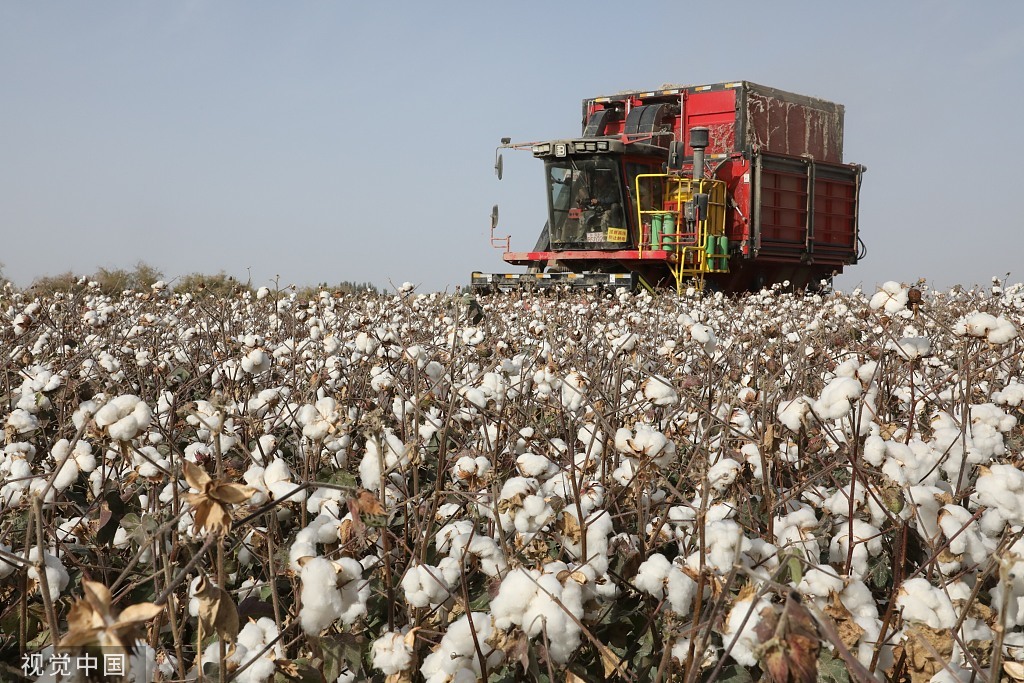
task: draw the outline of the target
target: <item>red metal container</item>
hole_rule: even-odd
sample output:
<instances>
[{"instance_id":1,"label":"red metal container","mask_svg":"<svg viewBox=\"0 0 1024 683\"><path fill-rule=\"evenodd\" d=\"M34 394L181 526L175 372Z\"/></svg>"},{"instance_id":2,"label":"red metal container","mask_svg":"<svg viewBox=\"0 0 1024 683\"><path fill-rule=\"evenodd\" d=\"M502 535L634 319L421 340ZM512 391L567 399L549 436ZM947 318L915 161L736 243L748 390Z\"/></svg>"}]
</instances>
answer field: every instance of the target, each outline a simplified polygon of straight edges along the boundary
<instances>
[{"instance_id":1,"label":"red metal container","mask_svg":"<svg viewBox=\"0 0 1024 683\"><path fill-rule=\"evenodd\" d=\"M710 131L706 173L727 182L732 203L725 231L738 258L726 287L749 287L783 279L804 283L828 276L857 261L861 250L858 232L858 202L863 166L843 163L843 105L741 81L699 86L667 86L654 91L631 91L583 100L583 136L626 136L635 141L667 148L672 140L685 142L686 154L692 156L688 132L697 125Z\"/></svg>"}]
</instances>

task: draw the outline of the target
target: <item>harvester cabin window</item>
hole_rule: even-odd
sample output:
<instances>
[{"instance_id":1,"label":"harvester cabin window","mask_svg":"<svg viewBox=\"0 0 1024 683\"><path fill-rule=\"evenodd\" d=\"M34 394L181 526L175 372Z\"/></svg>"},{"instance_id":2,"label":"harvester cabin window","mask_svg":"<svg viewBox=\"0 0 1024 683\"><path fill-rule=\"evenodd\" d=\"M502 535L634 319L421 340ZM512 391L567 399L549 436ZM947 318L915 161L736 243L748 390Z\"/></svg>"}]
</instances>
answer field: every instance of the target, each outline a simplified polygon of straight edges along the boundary
<instances>
[{"instance_id":1,"label":"harvester cabin window","mask_svg":"<svg viewBox=\"0 0 1024 683\"><path fill-rule=\"evenodd\" d=\"M548 179L551 215L550 219L552 247L562 249L596 249L621 248L622 240L617 238L624 234L625 222L621 174L614 160L600 157L589 159L559 159L548 162Z\"/></svg>"}]
</instances>

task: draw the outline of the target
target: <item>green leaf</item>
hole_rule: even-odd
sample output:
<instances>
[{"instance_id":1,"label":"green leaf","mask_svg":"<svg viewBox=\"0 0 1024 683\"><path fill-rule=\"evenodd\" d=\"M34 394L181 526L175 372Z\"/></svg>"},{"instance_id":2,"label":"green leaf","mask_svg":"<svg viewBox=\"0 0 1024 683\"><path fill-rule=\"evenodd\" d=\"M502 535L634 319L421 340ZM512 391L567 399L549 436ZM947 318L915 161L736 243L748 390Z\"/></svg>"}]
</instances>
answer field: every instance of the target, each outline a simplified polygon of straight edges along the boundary
<instances>
[{"instance_id":1,"label":"green leaf","mask_svg":"<svg viewBox=\"0 0 1024 683\"><path fill-rule=\"evenodd\" d=\"M346 633L327 637L320 640L320 644L324 662L323 669L324 676L329 683L336 681L340 674L347 671L360 672L362 668L362 656L368 645L366 637L353 634Z\"/></svg>"},{"instance_id":2,"label":"green leaf","mask_svg":"<svg viewBox=\"0 0 1024 683\"><path fill-rule=\"evenodd\" d=\"M353 488L358 488L358 482L354 474L340 469L333 472L322 472L318 480L332 485Z\"/></svg>"},{"instance_id":3,"label":"green leaf","mask_svg":"<svg viewBox=\"0 0 1024 683\"><path fill-rule=\"evenodd\" d=\"M719 676L715 679L715 683L753 683L753 678L748 668L733 663L725 666L721 669Z\"/></svg>"},{"instance_id":4,"label":"green leaf","mask_svg":"<svg viewBox=\"0 0 1024 683\"><path fill-rule=\"evenodd\" d=\"M882 554L869 560L868 573L868 583L877 588L883 588L891 586L893 575L891 563L887 553Z\"/></svg>"},{"instance_id":5,"label":"green leaf","mask_svg":"<svg viewBox=\"0 0 1024 683\"><path fill-rule=\"evenodd\" d=\"M821 648L818 659L818 683L849 683L850 679L846 664L842 659L835 657L833 653L825 648Z\"/></svg>"},{"instance_id":6,"label":"green leaf","mask_svg":"<svg viewBox=\"0 0 1024 683\"><path fill-rule=\"evenodd\" d=\"M274 678L274 683L327 683L324 675L314 666L304 659L297 659L291 661L277 662L277 671Z\"/></svg>"},{"instance_id":7,"label":"green leaf","mask_svg":"<svg viewBox=\"0 0 1024 683\"><path fill-rule=\"evenodd\" d=\"M802 580L802 563L798 557L793 556L788 559L788 567L792 582L799 585Z\"/></svg>"}]
</instances>

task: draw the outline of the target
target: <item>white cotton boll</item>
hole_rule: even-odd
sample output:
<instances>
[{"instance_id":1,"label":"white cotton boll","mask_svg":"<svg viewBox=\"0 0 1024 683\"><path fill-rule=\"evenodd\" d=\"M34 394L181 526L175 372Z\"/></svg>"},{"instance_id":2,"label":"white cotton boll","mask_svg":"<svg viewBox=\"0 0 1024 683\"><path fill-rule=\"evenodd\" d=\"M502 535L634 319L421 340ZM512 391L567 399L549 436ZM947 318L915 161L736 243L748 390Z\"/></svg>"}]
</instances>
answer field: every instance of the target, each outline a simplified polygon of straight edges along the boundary
<instances>
[{"instance_id":1,"label":"white cotton boll","mask_svg":"<svg viewBox=\"0 0 1024 683\"><path fill-rule=\"evenodd\" d=\"M644 397L653 404L657 406L668 406L677 404L679 401L679 397L670 380L658 375L653 375L642 383L642 388Z\"/></svg>"},{"instance_id":2,"label":"white cotton boll","mask_svg":"<svg viewBox=\"0 0 1024 683\"><path fill-rule=\"evenodd\" d=\"M490 615L482 612L473 612L462 616L450 625L438 645L423 661L420 672L428 683L474 683L482 673L477 648L478 643L489 670L497 666L504 660L504 653L490 645L494 629Z\"/></svg>"},{"instance_id":3,"label":"white cotton boll","mask_svg":"<svg viewBox=\"0 0 1024 683\"><path fill-rule=\"evenodd\" d=\"M587 385L589 381L589 377L583 372L574 371L569 373L565 378L561 384L561 398L562 404L568 411L576 411L584 404L586 397Z\"/></svg>"},{"instance_id":4,"label":"white cotton boll","mask_svg":"<svg viewBox=\"0 0 1024 683\"><path fill-rule=\"evenodd\" d=\"M750 540L744 536L742 528L733 519L717 519L707 523L705 527L705 534L706 544L704 561L706 565L718 571L724 572L730 569L737 556L750 548ZM699 553L695 553L687 558L687 564L694 568L699 568L700 560ZM729 506L730 513L733 508Z\"/></svg>"},{"instance_id":5,"label":"white cotton boll","mask_svg":"<svg viewBox=\"0 0 1024 683\"><path fill-rule=\"evenodd\" d=\"M257 290L256 295L257 300L261 300L265 298L270 295L271 291L268 287L262 286Z\"/></svg>"},{"instance_id":6,"label":"white cotton boll","mask_svg":"<svg viewBox=\"0 0 1024 683\"><path fill-rule=\"evenodd\" d=\"M819 400L815 401L813 408L816 415L823 419L838 419L847 415L853 408L854 400L862 394L862 388L860 382L856 379L845 377L837 377L824 387Z\"/></svg>"},{"instance_id":7,"label":"white cotton boll","mask_svg":"<svg viewBox=\"0 0 1024 683\"><path fill-rule=\"evenodd\" d=\"M997 318L989 313L975 313L960 320L954 327L954 333L960 336L968 336L978 338L985 338L990 344L1004 344L1019 336L1015 327L1010 321L1002 317Z\"/></svg>"},{"instance_id":8,"label":"white cotton boll","mask_svg":"<svg viewBox=\"0 0 1024 683\"><path fill-rule=\"evenodd\" d=\"M1001 391L997 391L992 394L992 401L998 405L1020 406L1024 400L1024 385L1017 380L1011 380Z\"/></svg>"},{"instance_id":9,"label":"white cotton boll","mask_svg":"<svg viewBox=\"0 0 1024 683\"><path fill-rule=\"evenodd\" d=\"M606 358L611 359L618 355L623 355L632 352L635 348L639 337L634 333L627 333L615 338L611 343L611 349L607 354Z\"/></svg>"},{"instance_id":10,"label":"white cotton boll","mask_svg":"<svg viewBox=\"0 0 1024 683\"><path fill-rule=\"evenodd\" d=\"M608 553L609 545L609 538L614 532L614 523L611 515L606 510L596 510L591 513L584 507L584 523L580 526L584 531L588 556L583 559L583 538L574 539L573 534L560 534L563 548L572 558L586 565L599 574L607 572L609 561ZM572 520L577 520L575 506L568 506L561 514L571 516Z\"/></svg>"},{"instance_id":11,"label":"white cotton boll","mask_svg":"<svg viewBox=\"0 0 1024 683\"><path fill-rule=\"evenodd\" d=\"M152 412L148 405L135 395L126 394L114 398L97 411L94 419L97 426L106 430L113 439L123 441L129 441L145 430L149 426L152 416Z\"/></svg>"},{"instance_id":12,"label":"white cotton boll","mask_svg":"<svg viewBox=\"0 0 1024 683\"><path fill-rule=\"evenodd\" d=\"M381 487L382 472L381 467L381 459L379 451L375 448L373 449L368 448L360 462L359 468L360 480L364 488L373 491L379 491Z\"/></svg>"},{"instance_id":13,"label":"white cotton boll","mask_svg":"<svg viewBox=\"0 0 1024 683\"><path fill-rule=\"evenodd\" d=\"M989 467L982 467L971 498L974 503L988 508L982 519L983 528L987 528L990 536L1000 534L1006 522L1016 525L1024 524L1024 472L1011 465L996 464Z\"/></svg>"},{"instance_id":14,"label":"white cotton boll","mask_svg":"<svg viewBox=\"0 0 1024 683\"><path fill-rule=\"evenodd\" d=\"M913 360L924 357L929 355L931 348L931 340L926 337L905 337L898 340L891 340L884 346L885 350L895 352L902 360Z\"/></svg>"},{"instance_id":15,"label":"white cotton boll","mask_svg":"<svg viewBox=\"0 0 1024 683\"><path fill-rule=\"evenodd\" d=\"M709 468L707 475L707 481L712 490L718 492L722 492L735 482L742 466L736 461L728 458L724 458Z\"/></svg>"},{"instance_id":16,"label":"white cotton boll","mask_svg":"<svg viewBox=\"0 0 1024 683\"><path fill-rule=\"evenodd\" d=\"M280 458L276 458L267 466L263 473L263 479L265 483L269 485L281 482L290 482L292 474L290 468L285 460Z\"/></svg>"},{"instance_id":17,"label":"white cotton boll","mask_svg":"<svg viewBox=\"0 0 1024 683\"><path fill-rule=\"evenodd\" d=\"M944 536L949 540L949 552L957 556L966 555L972 563L983 564L995 551L997 545L981 533L980 527L969 511L960 505L946 504L939 511L937 517L937 523ZM957 562L957 571L961 563Z\"/></svg>"},{"instance_id":18,"label":"white cotton boll","mask_svg":"<svg viewBox=\"0 0 1024 683\"><path fill-rule=\"evenodd\" d=\"M691 337L696 343L701 344L705 353L709 355L713 354L717 346L718 341L713 331L707 326L700 324L694 324L689 327L689 333Z\"/></svg>"},{"instance_id":19,"label":"white cotton boll","mask_svg":"<svg viewBox=\"0 0 1024 683\"><path fill-rule=\"evenodd\" d=\"M578 621L583 615L581 586L571 578L567 578L564 584L559 581L556 575L544 572L537 580L538 589L534 594L522 616L522 628L529 637L541 637L546 634L549 652L555 663L562 664L567 661L580 642L581 636Z\"/></svg>"},{"instance_id":20,"label":"white cotton boll","mask_svg":"<svg viewBox=\"0 0 1024 683\"><path fill-rule=\"evenodd\" d=\"M771 603L761 597L754 603L752 594L735 602L729 613L723 633L723 640L727 647L731 645L730 656L741 666L751 667L757 665L760 641L755 630L761 619L761 612L767 608L771 609Z\"/></svg>"},{"instance_id":21,"label":"white cotton boll","mask_svg":"<svg viewBox=\"0 0 1024 683\"><path fill-rule=\"evenodd\" d=\"M686 615L690 613L693 600L696 593L697 585L695 581L678 566L674 565L667 578L667 596L670 609L680 615Z\"/></svg>"},{"instance_id":22,"label":"white cotton boll","mask_svg":"<svg viewBox=\"0 0 1024 683\"><path fill-rule=\"evenodd\" d=\"M623 486L629 486L639 473L639 463L636 458L624 457L612 473L612 478L619 484Z\"/></svg>"},{"instance_id":23,"label":"white cotton boll","mask_svg":"<svg viewBox=\"0 0 1024 683\"><path fill-rule=\"evenodd\" d=\"M413 663L413 649L406 641L406 635L400 632L386 631L377 639L373 643L371 650L371 658L374 667L387 675L398 674L411 668Z\"/></svg>"},{"instance_id":24,"label":"white cotton boll","mask_svg":"<svg viewBox=\"0 0 1024 683\"><path fill-rule=\"evenodd\" d=\"M84 473L90 473L96 469L96 458L92 451L92 446L88 442L80 440L76 444L72 452L72 456L78 465L80 471Z\"/></svg>"},{"instance_id":25,"label":"white cotton boll","mask_svg":"<svg viewBox=\"0 0 1024 683\"><path fill-rule=\"evenodd\" d=\"M743 456L744 460L751 469L754 480L763 481L763 462L760 450L756 444L751 443L747 443L740 448L740 452Z\"/></svg>"},{"instance_id":26,"label":"white cotton boll","mask_svg":"<svg viewBox=\"0 0 1024 683\"><path fill-rule=\"evenodd\" d=\"M302 427L303 436L313 441L323 440L332 430L335 424L340 418L337 402L328 396L315 401L316 403L303 405L298 411L296 419Z\"/></svg>"},{"instance_id":27,"label":"white cotton boll","mask_svg":"<svg viewBox=\"0 0 1024 683\"><path fill-rule=\"evenodd\" d=\"M244 372L251 374L258 374L266 371L270 369L272 365L272 358L262 349L257 348L250 351L242 358L241 365Z\"/></svg>"},{"instance_id":28,"label":"white cotton boll","mask_svg":"<svg viewBox=\"0 0 1024 683\"><path fill-rule=\"evenodd\" d=\"M662 432L647 424L637 424L635 434L626 429L616 430L615 443L618 451L638 456L647 456L653 458L654 464L660 467L667 467L675 461L676 451L676 444L667 438Z\"/></svg>"},{"instance_id":29,"label":"white cotton boll","mask_svg":"<svg viewBox=\"0 0 1024 683\"><path fill-rule=\"evenodd\" d=\"M803 423L805 416L810 408L811 399L805 396L801 396L791 400L784 400L779 403L776 414L779 421L785 426L792 431L799 431Z\"/></svg>"},{"instance_id":30,"label":"white cotton boll","mask_svg":"<svg viewBox=\"0 0 1024 683\"><path fill-rule=\"evenodd\" d=\"M315 636L340 617L345 610L341 594L337 587L337 574L331 562L321 557L313 557L300 569L301 593L302 607L300 611L300 620L303 630L308 634Z\"/></svg>"},{"instance_id":31,"label":"white cotton boll","mask_svg":"<svg viewBox=\"0 0 1024 683\"><path fill-rule=\"evenodd\" d=\"M517 531L522 534L532 534L538 532L549 522L553 519L555 514L553 510L541 495L530 495L523 499L522 506L516 513L514 519L514 525Z\"/></svg>"},{"instance_id":32,"label":"white cotton boll","mask_svg":"<svg viewBox=\"0 0 1024 683\"><path fill-rule=\"evenodd\" d=\"M6 430L19 434L24 434L33 431L39 427L39 421L37 417L31 413L21 408L17 408L11 412L6 421Z\"/></svg>"},{"instance_id":33,"label":"white cotton boll","mask_svg":"<svg viewBox=\"0 0 1024 683\"><path fill-rule=\"evenodd\" d=\"M318 516L308 526L298 531L292 544L289 551L289 560L291 569L297 573L302 569L299 560L304 557L315 557L319 526L323 523Z\"/></svg>"},{"instance_id":34,"label":"white cotton boll","mask_svg":"<svg viewBox=\"0 0 1024 683\"><path fill-rule=\"evenodd\" d=\"M657 599L662 600L667 596L667 578L673 568L671 562L662 554L654 553L639 566L637 574L632 583L637 588Z\"/></svg>"},{"instance_id":35,"label":"white cotton boll","mask_svg":"<svg viewBox=\"0 0 1024 683\"><path fill-rule=\"evenodd\" d=\"M559 470L558 466L546 457L542 455L535 454L530 452L526 452L519 455L516 459L517 468L523 476L541 479L546 479L556 474Z\"/></svg>"},{"instance_id":36,"label":"white cotton boll","mask_svg":"<svg viewBox=\"0 0 1024 683\"><path fill-rule=\"evenodd\" d=\"M492 577L497 576L506 570L507 564L504 554L497 542L493 539L485 536L475 536L470 540L466 550L469 554L475 556L479 561L481 570L488 576ZM462 556L453 543L451 556L457 559Z\"/></svg>"},{"instance_id":37,"label":"white cotton boll","mask_svg":"<svg viewBox=\"0 0 1024 683\"><path fill-rule=\"evenodd\" d=\"M825 600L831 593L839 594L843 591L845 586L843 578L839 576L832 567L825 565L809 566L804 572L801 582L797 585L797 590L804 596L814 598L819 607L824 607Z\"/></svg>"},{"instance_id":38,"label":"white cotton boll","mask_svg":"<svg viewBox=\"0 0 1024 683\"><path fill-rule=\"evenodd\" d=\"M932 586L926 578L917 577L905 581L899 589L896 600L897 607L902 609L902 614L904 621L922 623L933 629L944 630L952 629L957 624L957 616L951 601L942 589Z\"/></svg>"},{"instance_id":39,"label":"white cotton boll","mask_svg":"<svg viewBox=\"0 0 1024 683\"><path fill-rule=\"evenodd\" d=\"M892 281L887 281L882 285L880 290L872 297L869 303L869 307L873 310L883 309L887 313L894 313L899 311L905 309L909 301L909 293L908 289L903 287L900 283Z\"/></svg>"},{"instance_id":40,"label":"white cotton boll","mask_svg":"<svg viewBox=\"0 0 1024 683\"><path fill-rule=\"evenodd\" d=\"M516 625L521 625L523 621L523 616L531 600L538 589L537 582L540 576L540 571L520 567L511 570L503 579L496 596L491 600L490 607L495 627L503 630L507 630Z\"/></svg>"},{"instance_id":41,"label":"white cotton boll","mask_svg":"<svg viewBox=\"0 0 1024 683\"><path fill-rule=\"evenodd\" d=\"M871 435L866 438L862 452L862 456L865 462L874 467L881 467L885 459L886 451L885 441L879 435Z\"/></svg>"},{"instance_id":42,"label":"white cotton boll","mask_svg":"<svg viewBox=\"0 0 1024 683\"><path fill-rule=\"evenodd\" d=\"M853 519L852 523L853 527L853 540L852 565L849 570L851 576L862 580L866 575L868 570L868 558L879 555L882 551L882 541L880 531L875 527L859 519ZM846 564L851 544L850 539L850 523L845 521L840 524L836 535L830 543L829 562Z\"/></svg>"},{"instance_id":43,"label":"white cotton boll","mask_svg":"<svg viewBox=\"0 0 1024 683\"><path fill-rule=\"evenodd\" d=\"M1024 625L1024 540L1017 540L1009 549L1002 558L998 583L992 590L992 608L999 613L999 620L1009 626L1017 626ZM1005 603L1005 612L1003 607Z\"/></svg>"},{"instance_id":44,"label":"white cotton boll","mask_svg":"<svg viewBox=\"0 0 1024 683\"><path fill-rule=\"evenodd\" d=\"M49 592L49 596L52 601L56 601L67 587L70 579L69 575L62 563L56 556L44 551L42 557ZM38 590L42 591L42 583L35 565L40 560L40 550L36 547L32 547L29 551L27 559L33 564L28 568L27 573L28 578L36 581Z\"/></svg>"},{"instance_id":45,"label":"white cotton boll","mask_svg":"<svg viewBox=\"0 0 1024 683\"><path fill-rule=\"evenodd\" d=\"M4 579L16 570L19 565L8 561L4 557L0 556L0 580ZM12 549L10 546L0 543L0 551L11 554Z\"/></svg>"},{"instance_id":46,"label":"white cotton boll","mask_svg":"<svg viewBox=\"0 0 1024 683\"><path fill-rule=\"evenodd\" d=\"M815 511L811 506L799 503L797 508L785 515L774 518L773 525L775 532L775 543L780 548L792 547L798 549L809 562L816 563L820 561L821 549L815 533L820 524Z\"/></svg>"},{"instance_id":47,"label":"white cotton boll","mask_svg":"<svg viewBox=\"0 0 1024 683\"><path fill-rule=\"evenodd\" d=\"M53 485L58 491L62 491L69 487L72 483L77 480L79 473L79 468L76 460L69 456L61 468L57 473L53 481Z\"/></svg>"},{"instance_id":48,"label":"white cotton boll","mask_svg":"<svg viewBox=\"0 0 1024 683\"><path fill-rule=\"evenodd\" d=\"M436 606L447 600L451 586L447 583L441 570L437 567L429 565L413 564L402 579L401 584L408 603L414 607Z\"/></svg>"}]
</instances>

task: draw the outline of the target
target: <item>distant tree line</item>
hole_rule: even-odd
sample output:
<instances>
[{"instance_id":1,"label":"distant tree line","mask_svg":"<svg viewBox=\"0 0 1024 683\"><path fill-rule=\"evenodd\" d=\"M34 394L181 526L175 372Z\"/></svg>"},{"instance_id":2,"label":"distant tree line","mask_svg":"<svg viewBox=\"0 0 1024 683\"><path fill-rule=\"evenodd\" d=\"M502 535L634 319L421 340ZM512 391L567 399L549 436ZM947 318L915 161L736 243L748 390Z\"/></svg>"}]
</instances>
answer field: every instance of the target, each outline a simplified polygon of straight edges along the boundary
<instances>
[{"instance_id":1,"label":"distant tree line","mask_svg":"<svg viewBox=\"0 0 1024 683\"><path fill-rule=\"evenodd\" d=\"M85 276L69 271L60 274L43 276L34 280L26 291L42 296L49 295L59 292L68 293L83 292L90 289L113 297L127 291L150 292L153 285L165 277L159 269L140 261L132 269L99 267L95 273ZM243 281L221 270L217 274L192 273L176 278L168 283L168 288L179 293L225 297L238 295L246 292L255 293L256 289L249 280ZM300 299L316 298L321 290L335 294L348 294L366 292L379 294L380 290L371 283L344 280L334 285L323 283L315 287L281 288L280 293L290 293L294 290ZM0 263L0 286L7 282Z\"/></svg>"}]
</instances>

